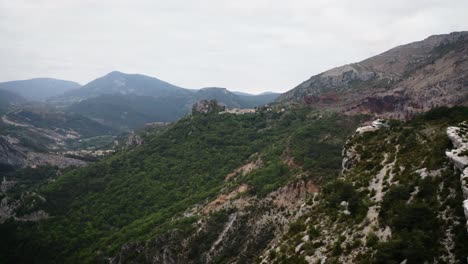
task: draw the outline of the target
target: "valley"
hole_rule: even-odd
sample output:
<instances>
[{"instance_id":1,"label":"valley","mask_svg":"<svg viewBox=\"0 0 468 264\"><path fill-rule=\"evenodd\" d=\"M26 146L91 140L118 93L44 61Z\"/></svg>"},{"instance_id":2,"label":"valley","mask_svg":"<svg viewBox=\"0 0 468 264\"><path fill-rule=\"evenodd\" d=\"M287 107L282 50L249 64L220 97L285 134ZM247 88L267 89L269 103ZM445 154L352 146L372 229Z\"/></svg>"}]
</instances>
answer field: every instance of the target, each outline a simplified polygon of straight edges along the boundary
<instances>
[{"instance_id":1,"label":"valley","mask_svg":"<svg viewBox=\"0 0 468 264\"><path fill-rule=\"evenodd\" d=\"M468 148L468 32L455 32L400 46L366 60L332 69L314 76L283 94L268 93L252 95L215 87L196 89L181 88L153 77L114 71L84 85L63 80L59 90L49 89L46 97L27 97L25 90L35 88L30 83L0 84L0 173L1 177L0 208L0 263L295 263L465 263L468 250L468 188L467 184ZM35 87L55 87L48 78L46 83Z\"/></svg>"}]
</instances>

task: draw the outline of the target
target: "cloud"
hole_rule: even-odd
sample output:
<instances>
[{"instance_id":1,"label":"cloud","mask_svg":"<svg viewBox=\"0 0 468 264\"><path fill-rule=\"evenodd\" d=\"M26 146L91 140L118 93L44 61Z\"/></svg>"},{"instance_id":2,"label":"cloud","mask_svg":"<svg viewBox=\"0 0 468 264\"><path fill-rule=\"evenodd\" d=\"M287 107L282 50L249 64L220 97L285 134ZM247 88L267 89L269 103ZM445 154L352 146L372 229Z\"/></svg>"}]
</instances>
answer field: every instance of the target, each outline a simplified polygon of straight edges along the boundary
<instances>
[{"instance_id":1,"label":"cloud","mask_svg":"<svg viewBox=\"0 0 468 264\"><path fill-rule=\"evenodd\" d=\"M209 0L191 1L187 0L157 1L74 1L68 0L16 1L0 0L0 81L46 76L73 80L84 83L113 70L150 75L184 87L193 88L208 86L219 86L241 91L258 92L267 90L286 91L312 75L336 66L361 60L398 45L422 39L433 34L439 34L468 29L468 2L464 0L443 1L433 0L358 1L342 0L288 1L266 0Z\"/></svg>"}]
</instances>

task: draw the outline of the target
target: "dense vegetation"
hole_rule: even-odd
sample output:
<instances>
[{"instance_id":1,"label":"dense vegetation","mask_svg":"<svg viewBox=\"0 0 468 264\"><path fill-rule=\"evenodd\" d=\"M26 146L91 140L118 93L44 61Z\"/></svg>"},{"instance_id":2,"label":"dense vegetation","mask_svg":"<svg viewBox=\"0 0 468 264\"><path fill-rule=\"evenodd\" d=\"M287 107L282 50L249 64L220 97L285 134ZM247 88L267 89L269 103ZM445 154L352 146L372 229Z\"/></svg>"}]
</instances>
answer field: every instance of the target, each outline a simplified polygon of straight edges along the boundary
<instances>
[{"instance_id":1,"label":"dense vegetation","mask_svg":"<svg viewBox=\"0 0 468 264\"><path fill-rule=\"evenodd\" d=\"M262 158L266 166L249 176L238 180L234 184L247 183L252 186L251 195L262 196L285 184L292 174L291 168L283 164L284 155L291 155L297 159L300 166L305 166L317 172L314 176L318 180L338 175L340 164L340 146L361 120L358 116L352 118L331 114L319 114L307 109L295 111L270 111L266 109L257 114L238 115L226 114L198 114L184 118L161 132L145 135L145 145L128 151L123 151L103 161L82 169L73 170L37 190L48 200L41 207L54 217L36 224L19 224L15 227L24 231L12 234L9 244L18 246L5 257L10 260L28 262L28 256L35 256L36 261L90 262L113 254L124 242L148 239L173 228L189 231L195 219L187 218L181 221L168 221L194 204L202 203L219 192L224 183L225 176L256 154ZM304 155L312 157L316 156L331 157L331 161L327 159L313 161L301 159Z\"/></svg>"},{"instance_id":2,"label":"dense vegetation","mask_svg":"<svg viewBox=\"0 0 468 264\"><path fill-rule=\"evenodd\" d=\"M373 132L369 132L353 137L347 144L348 149L352 145L360 157L342 177L330 181L322 187L321 197L324 201L310 213L290 225L290 232L285 238L285 244L293 245L273 256L277 261L288 256L299 256L294 250L294 245L301 243L300 239L307 233L312 240L303 245L304 253L310 255L323 246L332 253L331 263L338 263L341 256L354 251L360 252L356 258L360 263L400 263L406 259L410 263L430 262L444 254L447 235L453 234L453 261L464 263L468 249L468 235L464 226L465 220L461 203L463 199L459 179L459 174L445 155L445 151L451 148L451 143L446 134L446 128L451 125L457 125L468 118L468 108L458 107L454 108L439 108L419 116L410 122L390 121L390 127ZM373 198L376 194L374 190L370 190L369 185L375 175L383 171L383 177L383 200L377 203ZM347 234L331 238L336 241L331 244L324 244L320 229L330 229L337 233ZM366 214L371 206L376 206L379 212L378 221L371 223ZM388 240L380 238L374 233L388 226L391 231L391 236ZM422 177L418 171L421 169L435 176ZM390 170L384 171L383 166L389 166ZM371 227L369 231L365 231L366 225ZM310 221L305 224L307 217ZM345 207L348 213L344 213Z\"/></svg>"},{"instance_id":3,"label":"dense vegetation","mask_svg":"<svg viewBox=\"0 0 468 264\"><path fill-rule=\"evenodd\" d=\"M303 108L287 110L265 108L254 114L239 115L210 113L197 113L168 126L163 125L142 130L145 144L130 149L122 148L114 155L85 168L58 172L56 168L45 167L38 170L25 169L8 176L22 183L7 194L14 197L26 192L34 193L23 199L45 198L46 202L36 202L33 207L24 206L18 209L22 214L42 208L53 217L36 223L7 221L0 226L3 235L0 247L0 262L30 263L63 262L69 263L100 262L116 254L124 243L140 241L150 241L159 235L181 239L190 236L188 257L195 263L204 263L207 257L201 253L208 251L229 219L235 215L239 218L236 234L229 246L218 253L214 262L229 262L234 258L242 263L258 262L257 254L265 248L274 236L272 228L266 228L250 242L248 249L240 258L238 249L249 235L248 223L268 207L248 208L245 214L222 210L209 215L202 231L194 231L195 223L201 219L199 215L185 215L187 209L211 201L224 189L233 190L241 184L248 184L249 190L245 195L261 198L290 182L300 179L311 180L322 188L321 194L310 203L320 201L312 211L291 224L278 251L269 251L269 257L273 263L306 263L305 254L311 254L328 243L322 241L325 228L345 230L351 226L357 234L366 224L366 213L376 202L371 199L376 193L367 189L371 177L383 169L384 164L395 162L394 179L399 184L385 184L378 219L381 227L388 226L392 229L392 238L384 241L371 231L365 238L341 235L333 238L327 250L331 255L330 261L338 261L339 257L352 251L364 247L357 258L363 263L399 263L405 259L417 263L431 260L439 255L445 229L453 225L455 257L460 260L467 249L467 236L462 224L453 224L463 218L463 212L458 202L462 200L457 176L445 158L444 151L451 146L444 132L447 126L465 120L468 115L467 108L439 109L417 117L411 122L390 121L390 128L355 136L346 146L354 145L361 158L344 176L340 178L342 145L366 117L350 117ZM226 176L242 165L260 159L263 165L251 173L225 182ZM443 168L441 177L422 179L415 171L423 167L433 171ZM454 222L441 220L437 213L443 210L453 211ZM127 261L141 262L145 259L137 254L124 256ZM310 237L299 252L294 250L306 233ZM450 195L449 188L456 190L455 196Z\"/></svg>"}]
</instances>

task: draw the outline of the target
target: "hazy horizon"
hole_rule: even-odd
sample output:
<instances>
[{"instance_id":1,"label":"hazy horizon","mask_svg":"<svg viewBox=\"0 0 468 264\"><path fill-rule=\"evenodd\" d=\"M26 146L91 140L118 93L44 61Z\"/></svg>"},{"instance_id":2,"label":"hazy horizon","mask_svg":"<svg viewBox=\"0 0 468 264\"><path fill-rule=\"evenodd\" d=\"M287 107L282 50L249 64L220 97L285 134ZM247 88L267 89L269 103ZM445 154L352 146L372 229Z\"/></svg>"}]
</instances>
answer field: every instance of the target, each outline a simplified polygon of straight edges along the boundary
<instances>
[{"instance_id":1,"label":"hazy horizon","mask_svg":"<svg viewBox=\"0 0 468 264\"><path fill-rule=\"evenodd\" d=\"M268 91L283 92L293 88L311 76L334 67L362 60L385 51L396 46L424 39L431 35L468 30L468 17L464 14L468 7L468 1L451 1L419 0L410 2L401 0L384 3L373 1L302 1L287 2L258 0L189 2L183 1L101 1L97 3L90 1L12 1L0 0L0 31L2 44L0 48L1 63L0 82L45 77L74 81L83 85L112 71L148 75L184 88L221 87L234 91L256 94Z\"/></svg>"}]
</instances>

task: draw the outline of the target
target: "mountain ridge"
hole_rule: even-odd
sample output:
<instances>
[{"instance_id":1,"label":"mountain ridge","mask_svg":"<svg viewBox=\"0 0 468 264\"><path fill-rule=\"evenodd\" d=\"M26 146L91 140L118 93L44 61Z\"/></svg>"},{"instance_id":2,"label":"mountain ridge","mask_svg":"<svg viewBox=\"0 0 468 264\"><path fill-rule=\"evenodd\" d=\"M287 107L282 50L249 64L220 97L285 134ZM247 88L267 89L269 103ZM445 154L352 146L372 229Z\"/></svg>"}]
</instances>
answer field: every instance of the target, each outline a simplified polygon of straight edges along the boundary
<instances>
[{"instance_id":1,"label":"mountain ridge","mask_svg":"<svg viewBox=\"0 0 468 264\"><path fill-rule=\"evenodd\" d=\"M280 264L341 263L465 263L468 250L467 212L468 194L468 106L445 107L463 103L466 85L467 54L466 35L454 34L430 38L415 44L397 48L365 62L342 66L312 77L298 90L293 91L278 103L244 112L221 111L224 107L213 100L195 104L192 113L172 123L158 123L121 137L111 155L79 169L42 166L9 172L1 183L0 224L0 263L159 263L166 264L233 263ZM142 118L156 104L168 110L167 104L174 106L171 96L155 97L122 93L101 95L81 101L80 111L88 110L96 119L121 120ZM239 96L222 87L190 91L192 97L173 96L181 106L208 95L236 103ZM22 159L22 152L14 153L14 137L0 137L0 148L14 156L0 155L12 163ZM19 110L5 114L7 126L21 125L33 115ZM65 136L73 136L76 129L64 121ZM55 128L37 118L33 118L38 128ZM108 99L103 108L93 108ZM123 92L136 88L128 85ZM99 117L97 113L111 116Z\"/></svg>"},{"instance_id":2,"label":"mountain ridge","mask_svg":"<svg viewBox=\"0 0 468 264\"><path fill-rule=\"evenodd\" d=\"M33 78L31 79L11 81L0 83L0 90L4 90L12 92L17 94L29 100L38 101L45 101L50 98L61 94L72 89L75 89L82 86L80 84L72 81L56 79L54 78Z\"/></svg>"},{"instance_id":3,"label":"mountain ridge","mask_svg":"<svg viewBox=\"0 0 468 264\"><path fill-rule=\"evenodd\" d=\"M49 102L63 108L68 111L75 112L119 129L126 131L140 127L146 123L157 122L173 122L189 113L193 104L201 100L216 100L220 103L230 108L252 108L264 105L271 102L276 98L277 94L253 95L237 95L226 88L216 87L206 87L199 89L185 89L160 80L156 78L139 74L128 74L117 71L113 71L77 89L70 91L59 97L54 98Z\"/></svg>"},{"instance_id":4,"label":"mountain ridge","mask_svg":"<svg viewBox=\"0 0 468 264\"><path fill-rule=\"evenodd\" d=\"M289 91L279 96L276 101L280 103L296 102L303 103L319 108L329 108L346 113L358 113L375 114L380 116L404 119L412 116L416 113L426 111L436 106L443 106L466 105L468 101L468 93L462 88L467 86L468 52L468 31L431 36L423 40L399 46L360 62L337 67L313 76Z\"/></svg>"}]
</instances>

